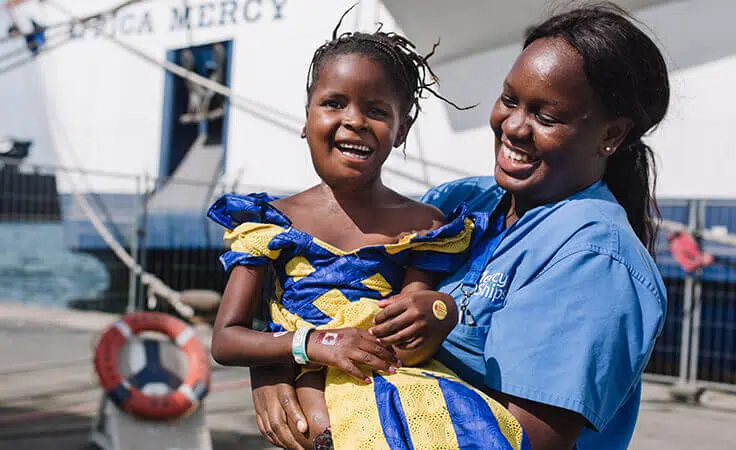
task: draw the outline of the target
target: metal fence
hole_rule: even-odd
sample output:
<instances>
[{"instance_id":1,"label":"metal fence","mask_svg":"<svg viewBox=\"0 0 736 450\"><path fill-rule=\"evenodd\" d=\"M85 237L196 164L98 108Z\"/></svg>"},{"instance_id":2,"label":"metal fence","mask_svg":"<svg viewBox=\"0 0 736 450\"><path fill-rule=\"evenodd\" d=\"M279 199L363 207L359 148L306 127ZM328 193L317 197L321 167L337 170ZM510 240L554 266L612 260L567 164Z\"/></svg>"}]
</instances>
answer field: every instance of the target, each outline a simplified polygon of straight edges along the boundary
<instances>
[{"instance_id":1,"label":"metal fence","mask_svg":"<svg viewBox=\"0 0 736 450\"><path fill-rule=\"evenodd\" d=\"M249 192L258 190L258 186L195 183L177 179L161 180L150 177L77 170L59 167L31 167L0 159L0 241L5 253L0 262L0 301L21 301L120 312L143 305L146 298L135 276L111 252L97 234L70 193L71 189L81 189L98 215L116 238L144 269L154 274L175 290L198 289L222 290L226 276L216 260L223 248L221 228L205 220L205 209L214 198L225 192ZM736 247L709 241L702 241L703 249L716 255L715 265L688 274L677 264L669 252L666 232L661 232L658 244L657 261L667 287L669 302L663 332L656 343L645 377L677 385L736 391ZM736 201L686 200L660 200L663 218L687 225L693 230L720 227L727 233L736 234ZM89 186L102 187L91 193Z\"/></svg>"},{"instance_id":2,"label":"metal fence","mask_svg":"<svg viewBox=\"0 0 736 450\"><path fill-rule=\"evenodd\" d=\"M647 369L647 378L669 382L679 387L687 387L695 390L709 388L736 392L736 246L725 244L716 240L698 239L702 250L715 255L715 262L711 266L688 273L676 264L667 246L666 232L661 232L657 254L659 267L667 286L668 300L668 310L663 331L656 344ZM696 237L702 235L703 230L720 230L725 234L736 234L736 201L714 200L660 200L663 218L688 225Z\"/></svg>"}]
</instances>

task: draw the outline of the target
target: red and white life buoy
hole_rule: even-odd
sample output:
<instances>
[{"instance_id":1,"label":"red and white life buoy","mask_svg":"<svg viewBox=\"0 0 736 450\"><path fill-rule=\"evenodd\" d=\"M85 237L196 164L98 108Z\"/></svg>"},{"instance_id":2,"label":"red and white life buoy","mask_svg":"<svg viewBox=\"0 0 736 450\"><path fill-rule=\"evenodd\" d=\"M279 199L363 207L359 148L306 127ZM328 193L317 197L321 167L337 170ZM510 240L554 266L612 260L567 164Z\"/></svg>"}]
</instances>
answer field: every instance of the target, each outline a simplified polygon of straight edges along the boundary
<instances>
[{"instance_id":1,"label":"red and white life buoy","mask_svg":"<svg viewBox=\"0 0 736 450\"><path fill-rule=\"evenodd\" d=\"M101 385L109 398L123 410L141 418L156 420L171 420L188 414L194 411L209 390L210 378L209 358L206 350L195 334L194 330L184 322L172 316L156 312L135 312L123 316L103 333L96 348L94 360L94 364ZM187 372L180 385L164 396L149 395L132 385L130 381L122 376L119 365L119 356L123 348L132 337L146 331L159 332L166 335L185 353L187 361Z\"/></svg>"}]
</instances>

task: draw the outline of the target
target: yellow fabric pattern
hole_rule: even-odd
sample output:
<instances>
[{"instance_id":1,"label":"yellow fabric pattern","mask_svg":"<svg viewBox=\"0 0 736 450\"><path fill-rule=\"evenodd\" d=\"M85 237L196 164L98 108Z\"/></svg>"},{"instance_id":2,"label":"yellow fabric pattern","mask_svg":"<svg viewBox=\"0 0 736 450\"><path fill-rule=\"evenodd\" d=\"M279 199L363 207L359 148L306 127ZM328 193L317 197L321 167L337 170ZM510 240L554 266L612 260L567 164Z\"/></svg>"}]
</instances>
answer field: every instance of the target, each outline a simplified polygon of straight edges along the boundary
<instances>
[{"instance_id":1,"label":"yellow fabric pattern","mask_svg":"<svg viewBox=\"0 0 736 450\"><path fill-rule=\"evenodd\" d=\"M312 301L312 304L320 310L326 315L333 318L344 308L349 306L351 302L339 289L332 289Z\"/></svg>"},{"instance_id":2,"label":"yellow fabric pattern","mask_svg":"<svg viewBox=\"0 0 736 450\"><path fill-rule=\"evenodd\" d=\"M414 242L413 239L420 236L416 232L403 236L398 242L384 245L386 252L391 255L399 253L408 249L412 249L420 251L433 251L441 253L460 253L466 250L469 246L472 239L472 233L475 227L473 220L469 218L464 218L464 230L457 235L428 242ZM313 242L336 256L343 256L356 253L359 249L355 249L348 251L343 250L317 238L313 238Z\"/></svg>"},{"instance_id":3,"label":"yellow fabric pattern","mask_svg":"<svg viewBox=\"0 0 736 450\"><path fill-rule=\"evenodd\" d=\"M385 380L398 389L414 448L432 450L460 450L452 422L437 380L425 375L428 373L463 385L483 396L497 419L500 429L514 450L520 450L522 441L522 428L516 419L503 407L458 378L455 374L439 362L433 360L420 367L400 368L396 374L386 376ZM335 449L371 450L388 448L380 420L373 386L357 382L341 371L329 368L327 372L325 397L329 412Z\"/></svg>"},{"instance_id":4,"label":"yellow fabric pattern","mask_svg":"<svg viewBox=\"0 0 736 450\"><path fill-rule=\"evenodd\" d=\"M372 385L361 385L353 381L353 379L341 371L328 369L326 379L325 399L328 408L333 439L335 449L376 450L390 450L383 433L379 418L379 412ZM350 416L361 420L349 420ZM423 447L414 447L418 449Z\"/></svg>"},{"instance_id":5,"label":"yellow fabric pattern","mask_svg":"<svg viewBox=\"0 0 736 450\"><path fill-rule=\"evenodd\" d=\"M369 298L361 298L360 300L350 303L342 308L334 315L329 323L316 327L319 329L331 329L353 327L367 329L373 326L372 319L381 310L377 305L377 301Z\"/></svg>"},{"instance_id":6,"label":"yellow fabric pattern","mask_svg":"<svg viewBox=\"0 0 736 450\"><path fill-rule=\"evenodd\" d=\"M498 422L498 426L500 430L506 437L514 450L520 450L523 434L523 428L515 417L509 413L509 411L500 404L487 396L483 397L496 418Z\"/></svg>"},{"instance_id":7,"label":"yellow fabric pattern","mask_svg":"<svg viewBox=\"0 0 736 450\"><path fill-rule=\"evenodd\" d=\"M244 222L234 229L225 232L224 239L230 243L231 250L237 252L248 253L254 256L263 256L273 260L279 257L281 250L269 250L268 245L275 236L284 232L284 228L271 224L248 222Z\"/></svg>"},{"instance_id":8,"label":"yellow fabric pattern","mask_svg":"<svg viewBox=\"0 0 736 450\"><path fill-rule=\"evenodd\" d=\"M313 242L323 248L327 250L331 253L338 256L343 256L357 252L360 249L355 249L350 251L346 251L338 248L330 244L315 237L313 237Z\"/></svg>"},{"instance_id":9,"label":"yellow fabric pattern","mask_svg":"<svg viewBox=\"0 0 736 450\"><path fill-rule=\"evenodd\" d=\"M292 277L295 282L304 278L308 276L315 271L315 269L304 256L296 256L287 262L285 267L286 275Z\"/></svg>"},{"instance_id":10,"label":"yellow fabric pattern","mask_svg":"<svg viewBox=\"0 0 736 450\"><path fill-rule=\"evenodd\" d=\"M362 284L370 289L378 292L383 298L390 294L393 290L392 286L389 283L379 272L361 281Z\"/></svg>"},{"instance_id":11,"label":"yellow fabric pattern","mask_svg":"<svg viewBox=\"0 0 736 450\"><path fill-rule=\"evenodd\" d=\"M459 448L449 412L446 407L442 392L437 381L424 375L419 371L425 371L417 368L408 368L412 370L400 371L400 376L395 379L387 376L387 381L391 383L397 388L406 417L410 435L417 448L425 448L425 445L430 445L434 448L443 448L454 449Z\"/></svg>"},{"instance_id":12,"label":"yellow fabric pattern","mask_svg":"<svg viewBox=\"0 0 736 450\"><path fill-rule=\"evenodd\" d=\"M404 237L394 244L386 244L385 249L388 254L395 254L407 249L411 249L419 251L432 251L440 253L460 253L464 251L469 247L472 237L472 233L475 227L474 222L467 217L464 221L464 230L456 235L446 238L439 239L429 242L413 242L413 239L417 237L417 233L410 234Z\"/></svg>"},{"instance_id":13,"label":"yellow fabric pattern","mask_svg":"<svg viewBox=\"0 0 736 450\"><path fill-rule=\"evenodd\" d=\"M270 313L273 321L280 324L288 331L295 331L299 328L307 327L314 328L314 326L297 315L290 312L286 309L280 301L275 300L270 303Z\"/></svg>"}]
</instances>

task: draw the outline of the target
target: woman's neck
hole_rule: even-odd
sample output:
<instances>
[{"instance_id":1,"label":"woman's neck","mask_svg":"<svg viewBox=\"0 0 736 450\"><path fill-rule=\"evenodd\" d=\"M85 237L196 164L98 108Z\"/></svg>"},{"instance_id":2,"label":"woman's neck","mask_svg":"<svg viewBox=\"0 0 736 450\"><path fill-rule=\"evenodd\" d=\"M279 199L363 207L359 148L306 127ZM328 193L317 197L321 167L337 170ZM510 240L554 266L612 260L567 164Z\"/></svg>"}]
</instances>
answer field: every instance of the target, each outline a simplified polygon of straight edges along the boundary
<instances>
[{"instance_id":1,"label":"woman's neck","mask_svg":"<svg viewBox=\"0 0 736 450\"><path fill-rule=\"evenodd\" d=\"M506 209L506 226L510 226L514 223L528 211L536 207L546 204L558 202L585 190L602 179L599 177L591 182L582 184L572 188L568 192L549 198L541 200L527 197L512 193L511 196L508 209Z\"/></svg>"},{"instance_id":2,"label":"woman's neck","mask_svg":"<svg viewBox=\"0 0 736 450\"><path fill-rule=\"evenodd\" d=\"M507 201L508 205L504 210L505 218L505 228L512 226L523 214L524 210L516 209L520 206L516 196L512 193L509 200Z\"/></svg>"}]
</instances>

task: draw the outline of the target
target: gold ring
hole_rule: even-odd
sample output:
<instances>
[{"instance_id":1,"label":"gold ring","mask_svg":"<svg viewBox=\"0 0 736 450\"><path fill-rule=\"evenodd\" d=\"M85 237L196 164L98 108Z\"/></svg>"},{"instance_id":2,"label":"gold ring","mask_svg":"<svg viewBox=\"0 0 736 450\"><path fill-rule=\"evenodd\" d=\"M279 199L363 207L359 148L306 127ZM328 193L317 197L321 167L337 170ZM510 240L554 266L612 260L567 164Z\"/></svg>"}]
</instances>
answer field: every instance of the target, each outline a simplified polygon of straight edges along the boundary
<instances>
[{"instance_id":1,"label":"gold ring","mask_svg":"<svg viewBox=\"0 0 736 450\"><path fill-rule=\"evenodd\" d=\"M439 320L444 320L447 315L447 307L444 302L440 300L436 300L432 306L432 310L435 317Z\"/></svg>"}]
</instances>

